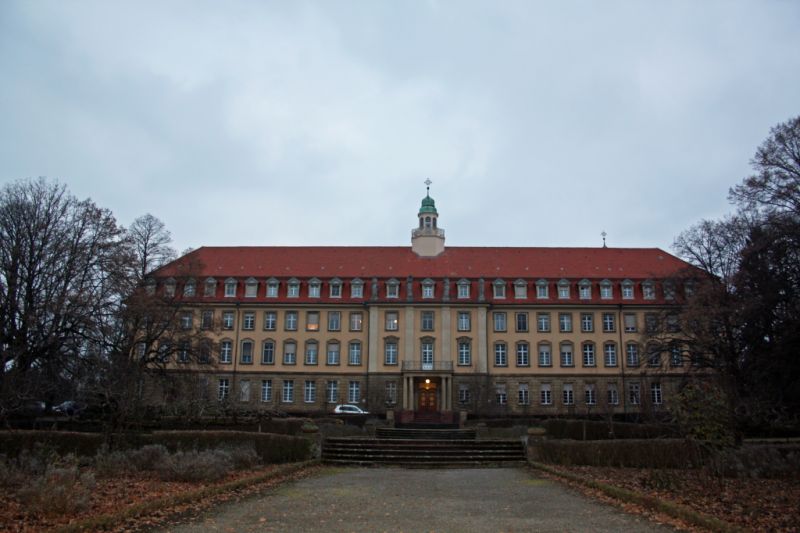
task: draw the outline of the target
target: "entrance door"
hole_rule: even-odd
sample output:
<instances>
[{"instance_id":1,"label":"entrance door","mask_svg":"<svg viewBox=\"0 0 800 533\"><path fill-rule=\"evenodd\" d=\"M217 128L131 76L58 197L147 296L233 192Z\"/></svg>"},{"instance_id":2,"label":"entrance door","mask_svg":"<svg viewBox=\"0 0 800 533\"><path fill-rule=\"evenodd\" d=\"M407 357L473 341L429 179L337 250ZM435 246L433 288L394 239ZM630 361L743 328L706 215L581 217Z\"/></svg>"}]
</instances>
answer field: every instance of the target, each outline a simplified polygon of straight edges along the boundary
<instances>
[{"instance_id":1,"label":"entrance door","mask_svg":"<svg viewBox=\"0 0 800 533\"><path fill-rule=\"evenodd\" d=\"M436 391L435 389L420 389L419 394L419 398L418 407L420 411L428 411L432 412L437 410Z\"/></svg>"}]
</instances>

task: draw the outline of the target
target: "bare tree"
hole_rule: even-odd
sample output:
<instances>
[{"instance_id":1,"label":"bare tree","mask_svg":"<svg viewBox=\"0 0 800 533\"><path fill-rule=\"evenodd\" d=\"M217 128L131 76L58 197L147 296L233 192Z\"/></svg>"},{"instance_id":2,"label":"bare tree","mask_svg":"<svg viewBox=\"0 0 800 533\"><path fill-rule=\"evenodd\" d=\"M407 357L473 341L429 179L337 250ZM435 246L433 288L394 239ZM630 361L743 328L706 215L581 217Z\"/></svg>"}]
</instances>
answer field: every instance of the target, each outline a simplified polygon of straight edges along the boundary
<instances>
[{"instance_id":1,"label":"bare tree","mask_svg":"<svg viewBox=\"0 0 800 533\"><path fill-rule=\"evenodd\" d=\"M171 234L161 220L148 213L137 218L128 230L128 236L134 249L136 261L138 279L143 280L147 274L173 260L176 256L175 250L169 246L172 241Z\"/></svg>"}]
</instances>

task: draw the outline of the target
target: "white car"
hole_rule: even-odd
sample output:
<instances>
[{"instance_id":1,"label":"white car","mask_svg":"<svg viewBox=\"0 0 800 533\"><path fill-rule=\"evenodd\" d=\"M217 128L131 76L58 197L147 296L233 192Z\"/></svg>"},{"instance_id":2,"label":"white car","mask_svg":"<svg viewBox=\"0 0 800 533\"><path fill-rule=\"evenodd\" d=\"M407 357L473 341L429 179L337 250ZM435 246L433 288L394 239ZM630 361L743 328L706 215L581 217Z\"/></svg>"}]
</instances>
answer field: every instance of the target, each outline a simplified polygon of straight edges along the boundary
<instances>
[{"instance_id":1,"label":"white car","mask_svg":"<svg viewBox=\"0 0 800 533\"><path fill-rule=\"evenodd\" d=\"M334 409L334 414L349 414L360 415L369 414L369 412L355 405L349 404L339 404Z\"/></svg>"}]
</instances>

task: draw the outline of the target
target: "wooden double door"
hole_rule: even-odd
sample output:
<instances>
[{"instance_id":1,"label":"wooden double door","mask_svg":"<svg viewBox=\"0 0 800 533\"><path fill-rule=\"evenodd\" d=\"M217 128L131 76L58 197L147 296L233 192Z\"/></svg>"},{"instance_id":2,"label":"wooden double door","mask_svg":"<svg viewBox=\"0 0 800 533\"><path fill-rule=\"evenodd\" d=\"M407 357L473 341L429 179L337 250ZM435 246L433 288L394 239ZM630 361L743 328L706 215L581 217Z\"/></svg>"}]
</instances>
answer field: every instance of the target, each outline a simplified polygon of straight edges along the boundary
<instances>
[{"instance_id":1,"label":"wooden double door","mask_svg":"<svg viewBox=\"0 0 800 533\"><path fill-rule=\"evenodd\" d=\"M437 399L437 392L435 388L428 389L419 389L418 394L418 410L421 411L434 412L438 410Z\"/></svg>"}]
</instances>

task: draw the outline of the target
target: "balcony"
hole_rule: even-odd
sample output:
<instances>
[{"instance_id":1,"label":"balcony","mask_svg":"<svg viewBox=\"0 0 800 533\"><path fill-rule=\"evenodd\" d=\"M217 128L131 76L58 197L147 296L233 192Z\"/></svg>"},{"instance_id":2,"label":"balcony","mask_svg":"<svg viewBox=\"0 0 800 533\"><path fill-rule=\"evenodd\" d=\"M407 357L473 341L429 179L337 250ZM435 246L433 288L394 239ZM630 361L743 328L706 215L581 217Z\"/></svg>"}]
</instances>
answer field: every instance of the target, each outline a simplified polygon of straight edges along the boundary
<instances>
[{"instance_id":1,"label":"balcony","mask_svg":"<svg viewBox=\"0 0 800 533\"><path fill-rule=\"evenodd\" d=\"M435 228L418 228L412 230L412 238L423 236L432 236L439 237L443 239L445 238L445 232L443 229Z\"/></svg>"},{"instance_id":2,"label":"balcony","mask_svg":"<svg viewBox=\"0 0 800 533\"><path fill-rule=\"evenodd\" d=\"M453 366L452 361L443 361L425 362L417 360L418 361L403 361L402 366L403 371L438 372L452 372Z\"/></svg>"}]
</instances>

